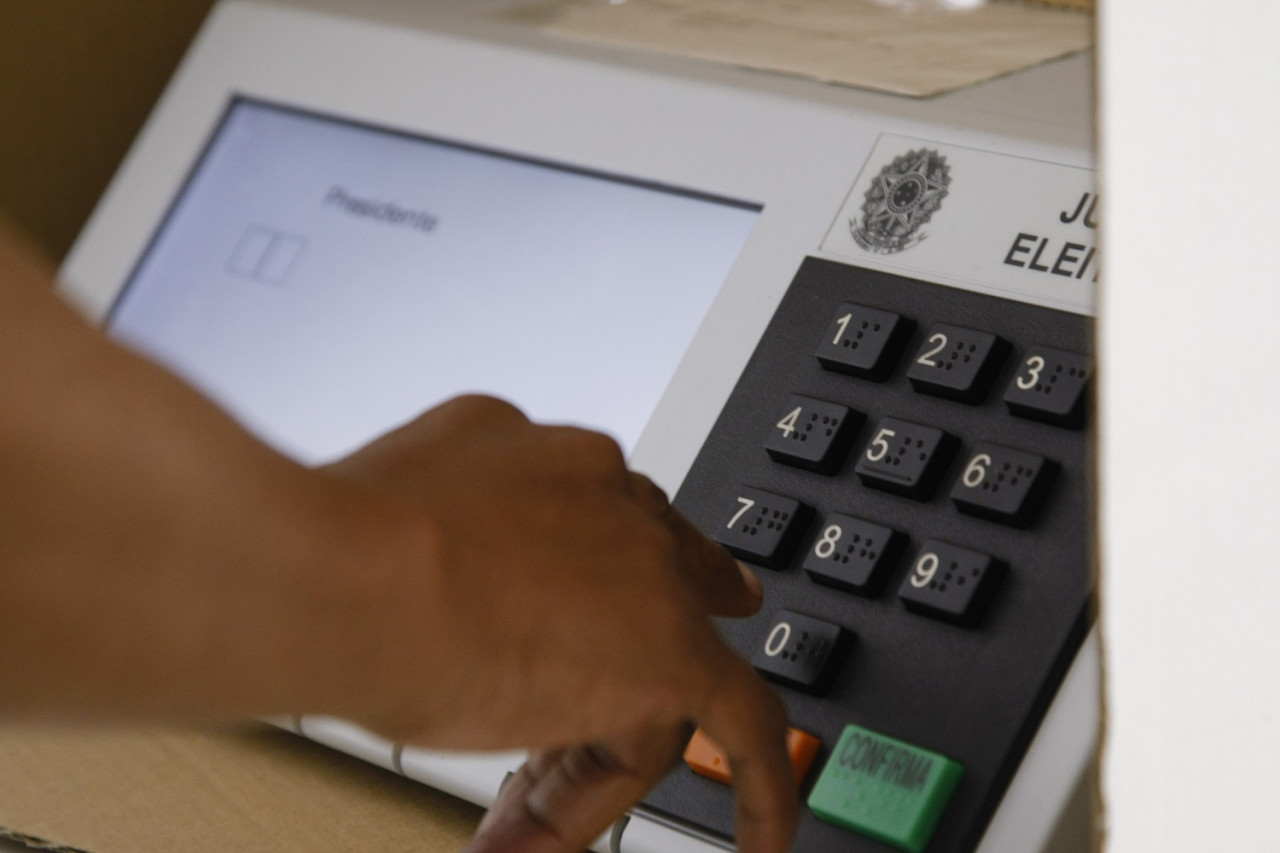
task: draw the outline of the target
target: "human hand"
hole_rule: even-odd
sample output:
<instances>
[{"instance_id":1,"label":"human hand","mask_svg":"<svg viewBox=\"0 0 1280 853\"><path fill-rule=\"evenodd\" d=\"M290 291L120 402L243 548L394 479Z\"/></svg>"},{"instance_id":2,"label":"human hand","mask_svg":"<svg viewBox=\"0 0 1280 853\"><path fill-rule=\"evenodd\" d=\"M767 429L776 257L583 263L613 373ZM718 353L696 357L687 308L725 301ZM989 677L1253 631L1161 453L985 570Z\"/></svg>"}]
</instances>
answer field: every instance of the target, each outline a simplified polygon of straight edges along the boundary
<instances>
[{"instance_id":1,"label":"human hand","mask_svg":"<svg viewBox=\"0 0 1280 853\"><path fill-rule=\"evenodd\" d=\"M389 598L383 626L387 654L362 704L347 714L397 739L446 748L530 748L534 751L482 825L469 851L567 852L581 849L646 792L673 764L692 720L726 749L735 779L739 849L746 853L785 851L796 820L796 792L784 749L785 713L777 698L715 632L708 616L749 616L760 604L759 582L670 508L665 495L646 478L628 471L617 445L600 435L573 428L534 426L516 410L493 399L472 397L449 402L327 469L328 474L398 495L430 519L428 568Z\"/></svg>"}]
</instances>

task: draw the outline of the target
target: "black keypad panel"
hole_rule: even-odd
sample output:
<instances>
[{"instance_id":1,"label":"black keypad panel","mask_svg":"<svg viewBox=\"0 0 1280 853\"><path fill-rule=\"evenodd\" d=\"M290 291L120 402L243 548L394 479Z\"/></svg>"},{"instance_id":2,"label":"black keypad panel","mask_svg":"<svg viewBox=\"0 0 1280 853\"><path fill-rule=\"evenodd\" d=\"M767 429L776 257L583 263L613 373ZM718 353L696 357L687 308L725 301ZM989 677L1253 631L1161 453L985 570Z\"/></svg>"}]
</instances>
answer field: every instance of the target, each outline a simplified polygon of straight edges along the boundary
<instances>
[{"instance_id":1,"label":"black keypad panel","mask_svg":"<svg viewBox=\"0 0 1280 853\"><path fill-rule=\"evenodd\" d=\"M752 665L767 679L817 696L825 693L836 676L855 635L841 626L788 610L780 610L773 616L750 658Z\"/></svg>"},{"instance_id":2,"label":"black keypad panel","mask_svg":"<svg viewBox=\"0 0 1280 853\"><path fill-rule=\"evenodd\" d=\"M952 437L940 429L891 417L886 417L879 420L871 432L871 439L858 461L854 472L866 486L918 499L927 499L933 490L942 471L949 461L955 442Z\"/></svg>"},{"instance_id":3,"label":"black keypad panel","mask_svg":"<svg viewBox=\"0 0 1280 853\"><path fill-rule=\"evenodd\" d=\"M1011 413L1018 416L1069 428L1083 427L1088 385L1092 374L1092 359L1085 355L1041 345L1029 347L1023 356L1019 369L1011 379L1004 395L1004 401Z\"/></svg>"},{"instance_id":4,"label":"black keypad panel","mask_svg":"<svg viewBox=\"0 0 1280 853\"><path fill-rule=\"evenodd\" d=\"M834 512L826 518L815 541L809 549L802 566L812 580L860 595L873 596L879 594L903 547L905 537L888 527L865 520Z\"/></svg>"},{"instance_id":5,"label":"black keypad panel","mask_svg":"<svg viewBox=\"0 0 1280 853\"><path fill-rule=\"evenodd\" d=\"M810 508L795 499L753 488L744 487L735 491L731 500L724 503L724 524L715 530L713 537L737 557L776 569L788 559L810 514Z\"/></svg>"},{"instance_id":6,"label":"black keypad panel","mask_svg":"<svg viewBox=\"0 0 1280 853\"><path fill-rule=\"evenodd\" d=\"M829 807L843 803L839 744L900 750L957 768L958 779L922 848L925 853L973 853L1093 616L1089 534L1090 433L1073 427L1089 407L1090 320L1077 315L813 258L803 262L673 500L676 509L746 562L759 567L768 606L755 616L716 622L725 640L777 686L794 725L822 741L819 760L836 769L810 775L802 787L802 815L793 850L799 853L889 853L862 819L833 818ZM642 806L712 836L732 838L734 806L730 788L680 766L652 791ZM851 753L843 758L876 785L898 777L883 768L873 773Z\"/></svg>"},{"instance_id":7,"label":"black keypad panel","mask_svg":"<svg viewBox=\"0 0 1280 853\"><path fill-rule=\"evenodd\" d=\"M842 405L797 394L789 396L779 412L780 416L771 429L765 447L770 456L776 461L827 474L833 473L841 465L864 419L862 414Z\"/></svg>"},{"instance_id":8,"label":"black keypad panel","mask_svg":"<svg viewBox=\"0 0 1280 853\"><path fill-rule=\"evenodd\" d=\"M882 382L894 366L915 324L897 313L851 303L843 303L838 306L816 352L819 361L826 369Z\"/></svg>"},{"instance_id":9,"label":"black keypad panel","mask_svg":"<svg viewBox=\"0 0 1280 853\"><path fill-rule=\"evenodd\" d=\"M1056 465L1041 455L986 442L975 443L967 463L951 491L951 499L960 511L1007 524L1022 527L1031 522L1046 494L1056 472Z\"/></svg>"},{"instance_id":10,"label":"black keypad panel","mask_svg":"<svg viewBox=\"0 0 1280 853\"><path fill-rule=\"evenodd\" d=\"M906 609L962 625L972 625L977 622L1003 575L1004 565L985 554L933 540L924 543L900 589L899 596Z\"/></svg>"},{"instance_id":11,"label":"black keypad panel","mask_svg":"<svg viewBox=\"0 0 1280 853\"><path fill-rule=\"evenodd\" d=\"M972 404L980 402L985 395L1008 350L1008 344L993 334L941 323L930 326L919 350L911 363L907 376L916 391Z\"/></svg>"}]
</instances>

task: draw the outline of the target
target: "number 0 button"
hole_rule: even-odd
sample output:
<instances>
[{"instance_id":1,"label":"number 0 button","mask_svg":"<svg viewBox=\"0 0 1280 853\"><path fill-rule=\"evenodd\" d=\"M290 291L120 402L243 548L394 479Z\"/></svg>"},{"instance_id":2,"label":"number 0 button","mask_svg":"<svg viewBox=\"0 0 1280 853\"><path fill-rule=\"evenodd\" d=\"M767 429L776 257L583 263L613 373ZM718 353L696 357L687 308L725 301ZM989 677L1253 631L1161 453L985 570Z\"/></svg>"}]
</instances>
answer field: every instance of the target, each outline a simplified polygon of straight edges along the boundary
<instances>
[{"instance_id":1,"label":"number 0 button","mask_svg":"<svg viewBox=\"0 0 1280 853\"><path fill-rule=\"evenodd\" d=\"M851 443L864 419L861 414L841 405L797 394L789 397L783 407L782 415L771 431L764 448L775 461L831 475L842 463Z\"/></svg>"},{"instance_id":2,"label":"number 0 button","mask_svg":"<svg viewBox=\"0 0 1280 853\"><path fill-rule=\"evenodd\" d=\"M766 679L819 696L826 692L854 640L854 635L840 626L789 610L780 610L773 617L751 658L752 664Z\"/></svg>"},{"instance_id":3,"label":"number 0 button","mask_svg":"<svg viewBox=\"0 0 1280 853\"><path fill-rule=\"evenodd\" d=\"M971 625L977 622L1004 574L1005 565L987 555L934 540L925 541L898 595L907 609L957 624Z\"/></svg>"},{"instance_id":4,"label":"number 0 button","mask_svg":"<svg viewBox=\"0 0 1280 853\"><path fill-rule=\"evenodd\" d=\"M725 506L723 520L718 523L714 538L739 558L771 568L780 568L786 564L807 522L811 511L809 507L793 499L752 488L742 488L737 493L733 504Z\"/></svg>"}]
</instances>

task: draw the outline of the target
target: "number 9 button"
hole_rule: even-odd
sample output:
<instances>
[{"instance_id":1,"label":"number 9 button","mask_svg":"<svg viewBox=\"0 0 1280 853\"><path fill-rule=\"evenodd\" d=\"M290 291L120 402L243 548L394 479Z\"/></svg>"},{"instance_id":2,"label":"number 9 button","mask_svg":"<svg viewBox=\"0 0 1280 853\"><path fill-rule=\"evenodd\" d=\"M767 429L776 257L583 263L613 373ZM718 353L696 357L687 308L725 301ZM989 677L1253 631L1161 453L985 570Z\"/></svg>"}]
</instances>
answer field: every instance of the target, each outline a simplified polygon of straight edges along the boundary
<instances>
[{"instance_id":1,"label":"number 9 button","mask_svg":"<svg viewBox=\"0 0 1280 853\"><path fill-rule=\"evenodd\" d=\"M899 597L908 610L962 625L972 625L977 622L1004 574L1004 564L987 555L934 540L928 540L922 546L909 574L900 588Z\"/></svg>"}]
</instances>

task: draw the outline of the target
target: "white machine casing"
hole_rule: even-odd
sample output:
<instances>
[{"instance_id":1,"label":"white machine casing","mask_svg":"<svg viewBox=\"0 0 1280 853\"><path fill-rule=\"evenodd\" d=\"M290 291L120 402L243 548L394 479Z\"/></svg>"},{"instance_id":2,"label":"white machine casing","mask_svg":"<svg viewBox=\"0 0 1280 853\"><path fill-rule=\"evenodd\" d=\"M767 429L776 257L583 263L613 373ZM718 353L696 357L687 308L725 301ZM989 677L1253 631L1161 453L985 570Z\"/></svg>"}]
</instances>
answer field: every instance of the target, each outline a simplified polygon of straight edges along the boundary
<instances>
[{"instance_id":1,"label":"white machine casing","mask_svg":"<svg viewBox=\"0 0 1280 853\"><path fill-rule=\"evenodd\" d=\"M548 162L759 204L763 211L628 459L670 493L676 492L803 257L850 261L823 246L879 140L887 134L1092 173L1091 56L1075 56L932 99L913 100L775 74L552 38L494 13L519 4L503 0L397 2L393 0L227 0L216 7L69 256L61 272L63 293L89 317L102 322L164 220L232 99L240 96ZM1083 645L979 848L980 853L1017 853L1049 849L1065 809L1091 777L1099 729L1097 630ZM394 744L340 720L308 716L283 722L299 734L485 806L521 756L448 754ZM993 290L956 266L923 270L898 256L867 254L859 265L1091 315L1092 295L1051 298L1034 291ZM600 853L682 853L717 848L637 814L620 822L592 847Z\"/></svg>"}]
</instances>

